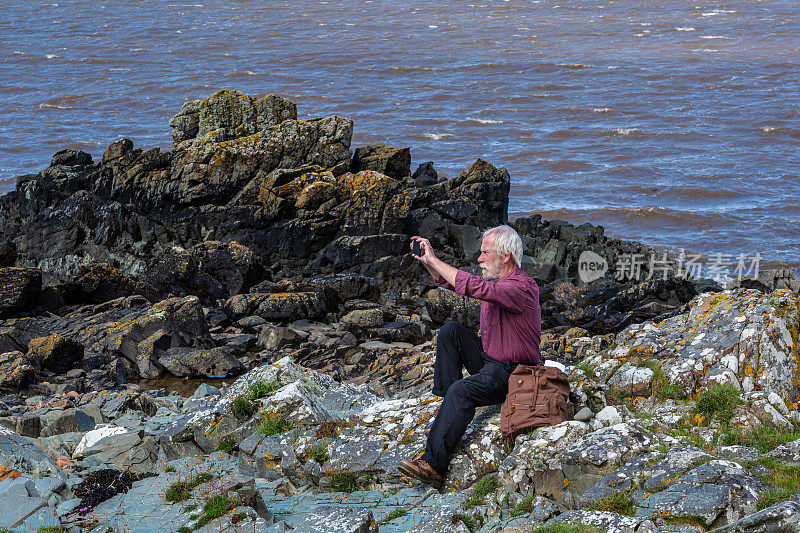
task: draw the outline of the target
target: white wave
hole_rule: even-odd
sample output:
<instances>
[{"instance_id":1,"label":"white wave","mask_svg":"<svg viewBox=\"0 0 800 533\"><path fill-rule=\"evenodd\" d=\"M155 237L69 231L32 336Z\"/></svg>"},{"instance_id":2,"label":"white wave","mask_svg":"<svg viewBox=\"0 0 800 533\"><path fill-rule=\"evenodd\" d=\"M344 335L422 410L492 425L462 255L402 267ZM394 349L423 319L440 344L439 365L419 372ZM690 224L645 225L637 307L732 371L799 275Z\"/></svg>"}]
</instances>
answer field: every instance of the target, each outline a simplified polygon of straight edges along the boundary
<instances>
[{"instance_id":1,"label":"white wave","mask_svg":"<svg viewBox=\"0 0 800 533\"><path fill-rule=\"evenodd\" d=\"M428 28L432 28L433 29L438 28L438 25L428 25Z\"/></svg>"},{"instance_id":2,"label":"white wave","mask_svg":"<svg viewBox=\"0 0 800 533\"><path fill-rule=\"evenodd\" d=\"M142 48L133 48L128 50L130 52L137 52L146 51Z\"/></svg>"},{"instance_id":3,"label":"white wave","mask_svg":"<svg viewBox=\"0 0 800 533\"><path fill-rule=\"evenodd\" d=\"M480 123L481 124L503 124L506 123L502 120L488 119L479 118L475 118L469 117L468 120Z\"/></svg>"},{"instance_id":4,"label":"white wave","mask_svg":"<svg viewBox=\"0 0 800 533\"><path fill-rule=\"evenodd\" d=\"M722 36L709 35L705 36L701 36L702 39L730 39L730 37Z\"/></svg>"},{"instance_id":5,"label":"white wave","mask_svg":"<svg viewBox=\"0 0 800 533\"><path fill-rule=\"evenodd\" d=\"M55 54L54 54L47 54L45 57L48 59L60 58L63 57Z\"/></svg>"},{"instance_id":6,"label":"white wave","mask_svg":"<svg viewBox=\"0 0 800 533\"><path fill-rule=\"evenodd\" d=\"M37 106L38 109L52 108L53 109L60 109L64 110L69 109L74 109L74 108L70 106L66 106L50 104L42 103Z\"/></svg>"},{"instance_id":7,"label":"white wave","mask_svg":"<svg viewBox=\"0 0 800 533\"><path fill-rule=\"evenodd\" d=\"M625 136L629 135L632 133L639 131L638 128L616 128L612 130L610 130L614 133Z\"/></svg>"},{"instance_id":8,"label":"white wave","mask_svg":"<svg viewBox=\"0 0 800 533\"><path fill-rule=\"evenodd\" d=\"M421 135L425 138L427 138L436 141L446 138L451 137L453 136L451 134L441 133L428 133Z\"/></svg>"},{"instance_id":9,"label":"white wave","mask_svg":"<svg viewBox=\"0 0 800 533\"><path fill-rule=\"evenodd\" d=\"M622 67L620 66L612 65L607 67L609 69L618 69Z\"/></svg>"},{"instance_id":10,"label":"white wave","mask_svg":"<svg viewBox=\"0 0 800 533\"><path fill-rule=\"evenodd\" d=\"M611 112L611 108L606 108L592 108L591 111L595 113L606 113Z\"/></svg>"},{"instance_id":11,"label":"white wave","mask_svg":"<svg viewBox=\"0 0 800 533\"><path fill-rule=\"evenodd\" d=\"M110 71L130 71L133 69L127 68L111 68Z\"/></svg>"},{"instance_id":12,"label":"white wave","mask_svg":"<svg viewBox=\"0 0 800 533\"><path fill-rule=\"evenodd\" d=\"M763 126L759 128L762 132L768 133L777 131L781 131L781 127L771 126Z\"/></svg>"},{"instance_id":13,"label":"white wave","mask_svg":"<svg viewBox=\"0 0 800 533\"><path fill-rule=\"evenodd\" d=\"M678 31L688 32L692 31L696 31L696 28L692 27L676 27L675 30Z\"/></svg>"}]
</instances>

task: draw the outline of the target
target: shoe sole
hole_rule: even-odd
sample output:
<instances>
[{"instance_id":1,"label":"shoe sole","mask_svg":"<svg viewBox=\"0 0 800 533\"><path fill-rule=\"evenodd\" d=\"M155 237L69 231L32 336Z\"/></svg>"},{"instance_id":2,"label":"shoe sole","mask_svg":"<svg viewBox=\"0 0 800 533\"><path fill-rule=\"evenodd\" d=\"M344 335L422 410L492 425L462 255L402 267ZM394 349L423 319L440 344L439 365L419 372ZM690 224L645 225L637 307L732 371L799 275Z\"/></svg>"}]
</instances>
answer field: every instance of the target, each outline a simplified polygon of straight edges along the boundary
<instances>
[{"instance_id":1,"label":"shoe sole","mask_svg":"<svg viewBox=\"0 0 800 533\"><path fill-rule=\"evenodd\" d=\"M397 467L400 473L409 477L413 478L431 486L437 489L437 490L441 490L443 484L443 480L439 481L433 480L429 478L424 478L420 477L420 472L412 469L401 463Z\"/></svg>"}]
</instances>

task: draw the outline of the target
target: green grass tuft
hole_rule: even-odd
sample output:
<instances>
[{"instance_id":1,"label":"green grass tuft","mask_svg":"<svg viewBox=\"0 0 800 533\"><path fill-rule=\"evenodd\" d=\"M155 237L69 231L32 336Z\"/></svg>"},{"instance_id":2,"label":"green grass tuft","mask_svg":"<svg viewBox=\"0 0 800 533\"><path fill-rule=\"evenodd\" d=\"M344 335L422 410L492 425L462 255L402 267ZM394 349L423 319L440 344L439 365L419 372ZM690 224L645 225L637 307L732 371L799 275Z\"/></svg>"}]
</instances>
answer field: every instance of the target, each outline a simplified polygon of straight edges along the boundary
<instances>
[{"instance_id":1,"label":"green grass tuft","mask_svg":"<svg viewBox=\"0 0 800 533\"><path fill-rule=\"evenodd\" d=\"M687 394L683 387L678 384L669 382L660 365L656 360L649 358L639 362L638 366L649 368L654 374L651 383L651 395L663 401L668 399L679 400L687 399Z\"/></svg>"},{"instance_id":2,"label":"green grass tuft","mask_svg":"<svg viewBox=\"0 0 800 533\"><path fill-rule=\"evenodd\" d=\"M700 394L697 401L697 411L710 419L715 418L724 425L727 425L733 416L736 407L744 402L741 397L740 391L730 384L714 384Z\"/></svg>"},{"instance_id":3,"label":"green grass tuft","mask_svg":"<svg viewBox=\"0 0 800 533\"><path fill-rule=\"evenodd\" d=\"M407 515L409 513L405 509L401 508L396 508L388 513L380 522L379 525L385 525L393 520Z\"/></svg>"},{"instance_id":4,"label":"green grass tuft","mask_svg":"<svg viewBox=\"0 0 800 533\"><path fill-rule=\"evenodd\" d=\"M175 473L176 471L175 467L174 467L170 465L165 468L165 473Z\"/></svg>"},{"instance_id":5,"label":"green grass tuft","mask_svg":"<svg viewBox=\"0 0 800 533\"><path fill-rule=\"evenodd\" d=\"M207 500L203 507L203 514L193 528L196 530L204 526L214 520L224 515L233 509L235 505L232 499L225 495L220 494L212 497Z\"/></svg>"},{"instance_id":6,"label":"green grass tuft","mask_svg":"<svg viewBox=\"0 0 800 533\"><path fill-rule=\"evenodd\" d=\"M576 365L576 368L582 371L587 377L591 379L595 379L596 375L593 367L587 363L581 362Z\"/></svg>"},{"instance_id":7,"label":"green grass tuft","mask_svg":"<svg viewBox=\"0 0 800 533\"><path fill-rule=\"evenodd\" d=\"M781 462L771 458L765 457L761 457L758 462L769 470L770 473L758 476L765 482L770 485L770 489L760 495L757 504L757 509L761 510L786 500L796 493L800 492L800 466Z\"/></svg>"},{"instance_id":8,"label":"green grass tuft","mask_svg":"<svg viewBox=\"0 0 800 533\"><path fill-rule=\"evenodd\" d=\"M756 449L761 453L767 453L782 444L800 439L800 426L794 426L790 428L777 428L763 425L755 427L748 431L743 431L738 427L732 427L722 438L721 445L738 445L752 447Z\"/></svg>"},{"instance_id":9,"label":"green grass tuft","mask_svg":"<svg viewBox=\"0 0 800 533\"><path fill-rule=\"evenodd\" d=\"M459 513L452 515L451 520L453 525L463 522L466 527L471 531L475 530L477 526L475 518L467 514Z\"/></svg>"},{"instance_id":10,"label":"green grass tuft","mask_svg":"<svg viewBox=\"0 0 800 533\"><path fill-rule=\"evenodd\" d=\"M278 390L281 386L279 382L275 381L265 382L259 381L250 386L249 400L257 400L265 397Z\"/></svg>"},{"instance_id":11,"label":"green grass tuft","mask_svg":"<svg viewBox=\"0 0 800 533\"><path fill-rule=\"evenodd\" d=\"M622 491L604 497L594 502L588 506L590 510L603 511L608 511L627 516L634 516L636 508L636 504L630 494L626 491Z\"/></svg>"},{"instance_id":12,"label":"green grass tuft","mask_svg":"<svg viewBox=\"0 0 800 533\"><path fill-rule=\"evenodd\" d=\"M291 430L294 426L293 422L280 412L271 412L262 417L258 429L259 433L269 436L282 433Z\"/></svg>"},{"instance_id":13,"label":"green grass tuft","mask_svg":"<svg viewBox=\"0 0 800 533\"><path fill-rule=\"evenodd\" d=\"M485 503L486 496L497 489L497 481L494 476L486 476L479 481L473 486L471 496L464 501L462 507L466 510L471 509L477 506Z\"/></svg>"},{"instance_id":14,"label":"green grass tuft","mask_svg":"<svg viewBox=\"0 0 800 533\"><path fill-rule=\"evenodd\" d=\"M331 475L330 488L332 492L342 492L351 493L355 491L357 487L356 478L354 474L347 472L336 472Z\"/></svg>"},{"instance_id":15,"label":"green grass tuft","mask_svg":"<svg viewBox=\"0 0 800 533\"><path fill-rule=\"evenodd\" d=\"M318 461L317 462L322 465L329 459L329 457L326 444L323 442L317 442L305 450L304 455L307 459Z\"/></svg>"},{"instance_id":16,"label":"green grass tuft","mask_svg":"<svg viewBox=\"0 0 800 533\"><path fill-rule=\"evenodd\" d=\"M179 481L172 484L165 493L165 500L171 502L177 502L184 501L190 498L193 488L214 478L209 472L203 472L196 475L192 480L186 481Z\"/></svg>"},{"instance_id":17,"label":"green grass tuft","mask_svg":"<svg viewBox=\"0 0 800 533\"><path fill-rule=\"evenodd\" d=\"M558 523L552 523L540 526L531 530L531 533L598 533L598 529L589 525L579 522L560 522Z\"/></svg>"},{"instance_id":18,"label":"green grass tuft","mask_svg":"<svg viewBox=\"0 0 800 533\"><path fill-rule=\"evenodd\" d=\"M256 408L250 401L243 397L237 397L233 402L231 407L232 411L235 417L240 418L250 418L256 412Z\"/></svg>"},{"instance_id":19,"label":"green grass tuft","mask_svg":"<svg viewBox=\"0 0 800 533\"><path fill-rule=\"evenodd\" d=\"M232 453L238 449L238 445L233 437L226 437L221 441L217 447L217 450L222 451L228 453Z\"/></svg>"},{"instance_id":20,"label":"green grass tuft","mask_svg":"<svg viewBox=\"0 0 800 533\"><path fill-rule=\"evenodd\" d=\"M533 512L533 506L532 504L534 499L532 496L526 498L520 502L510 511L509 516L513 518L527 514Z\"/></svg>"}]
</instances>

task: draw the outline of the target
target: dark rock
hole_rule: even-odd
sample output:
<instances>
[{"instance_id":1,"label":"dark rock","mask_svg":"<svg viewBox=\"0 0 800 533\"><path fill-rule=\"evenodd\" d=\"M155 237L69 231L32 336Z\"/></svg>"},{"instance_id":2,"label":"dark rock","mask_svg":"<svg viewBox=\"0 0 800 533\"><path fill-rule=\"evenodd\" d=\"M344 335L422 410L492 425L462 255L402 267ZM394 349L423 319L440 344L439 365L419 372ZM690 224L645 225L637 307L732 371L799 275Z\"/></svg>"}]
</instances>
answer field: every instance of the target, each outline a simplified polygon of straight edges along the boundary
<instances>
[{"instance_id":1,"label":"dark rock","mask_svg":"<svg viewBox=\"0 0 800 533\"><path fill-rule=\"evenodd\" d=\"M224 348L202 349L177 347L170 349L157 361L174 376L179 377L223 377L240 372L243 368L242 364Z\"/></svg>"},{"instance_id":2,"label":"dark rock","mask_svg":"<svg viewBox=\"0 0 800 533\"><path fill-rule=\"evenodd\" d=\"M82 344L72 339L69 339L57 334L45 337L41 337L31 340L28 346L27 358L31 361L37 363L39 367L60 374L65 373L75 366L82 360L84 353L84 348Z\"/></svg>"},{"instance_id":3,"label":"dark rock","mask_svg":"<svg viewBox=\"0 0 800 533\"><path fill-rule=\"evenodd\" d=\"M38 268L21 267L0 268L0 318L7 318L31 310L35 304L42 286L41 272Z\"/></svg>"},{"instance_id":4,"label":"dark rock","mask_svg":"<svg viewBox=\"0 0 800 533\"><path fill-rule=\"evenodd\" d=\"M200 297L202 302L213 305L218 299L223 299L246 291L260 276L260 267L253 253L247 248L236 243L226 243L207 241L194 246L189 250L173 249L165 251L151 263L137 287L137 292L154 301L160 300L167 297L193 295Z\"/></svg>"},{"instance_id":5,"label":"dark rock","mask_svg":"<svg viewBox=\"0 0 800 533\"><path fill-rule=\"evenodd\" d=\"M265 350L276 350L293 344L304 339L297 331L288 328L270 325L265 325L262 328L258 337L258 346Z\"/></svg>"},{"instance_id":6,"label":"dark rock","mask_svg":"<svg viewBox=\"0 0 800 533\"><path fill-rule=\"evenodd\" d=\"M51 166L63 165L66 166L73 166L92 165L92 159L91 155L82 151L71 149L65 149L57 152L53 157L51 161Z\"/></svg>"},{"instance_id":7,"label":"dark rock","mask_svg":"<svg viewBox=\"0 0 800 533\"><path fill-rule=\"evenodd\" d=\"M744 288L761 290L761 292L768 293L778 289L788 289L794 292L795 295L800 295L800 281L791 269L769 269L765 270L760 270L756 279L748 278L744 278L740 280L734 280L727 285L725 289L731 289L740 287Z\"/></svg>"},{"instance_id":8,"label":"dark rock","mask_svg":"<svg viewBox=\"0 0 800 533\"><path fill-rule=\"evenodd\" d=\"M253 293L234 296L228 299L225 304L225 312L232 317L241 317L253 315L259 316L269 321L306 319L324 316L326 309L326 299L321 293L313 292L300 292L298 293L285 293L267 294Z\"/></svg>"},{"instance_id":9,"label":"dark rock","mask_svg":"<svg viewBox=\"0 0 800 533\"><path fill-rule=\"evenodd\" d=\"M371 170L379 172L395 179L400 179L410 175L410 167L411 161L410 148L406 147L402 148L394 148L381 144L376 144L357 148L354 153L350 168L351 172L356 173L363 170Z\"/></svg>"},{"instance_id":10,"label":"dark rock","mask_svg":"<svg viewBox=\"0 0 800 533\"><path fill-rule=\"evenodd\" d=\"M25 356L22 352L15 351L0 354L0 389L23 390L34 382L36 378L36 369Z\"/></svg>"},{"instance_id":11,"label":"dark rock","mask_svg":"<svg viewBox=\"0 0 800 533\"><path fill-rule=\"evenodd\" d=\"M133 293L134 282L119 269L106 263L92 263L79 266L73 279L69 282L64 284L60 289L64 301L66 305L101 303L123 297L129 296Z\"/></svg>"},{"instance_id":12,"label":"dark rock","mask_svg":"<svg viewBox=\"0 0 800 533\"><path fill-rule=\"evenodd\" d=\"M432 185L438 182L438 174L434 167L433 162L427 162L420 164L411 177L417 187L423 187Z\"/></svg>"},{"instance_id":13,"label":"dark rock","mask_svg":"<svg viewBox=\"0 0 800 533\"><path fill-rule=\"evenodd\" d=\"M0 268L14 266L17 258L17 247L13 241L4 240L0 242Z\"/></svg>"}]
</instances>

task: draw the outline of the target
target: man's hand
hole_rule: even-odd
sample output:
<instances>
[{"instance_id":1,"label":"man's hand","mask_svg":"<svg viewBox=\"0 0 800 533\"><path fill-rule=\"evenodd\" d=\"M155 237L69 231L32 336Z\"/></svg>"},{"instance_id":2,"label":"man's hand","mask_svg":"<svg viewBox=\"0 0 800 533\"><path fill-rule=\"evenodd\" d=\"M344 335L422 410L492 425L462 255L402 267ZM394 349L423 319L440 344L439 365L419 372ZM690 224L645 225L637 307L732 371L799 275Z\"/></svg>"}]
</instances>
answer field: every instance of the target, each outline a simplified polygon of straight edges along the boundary
<instances>
[{"instance_id":1,"label":"man's hand","mask_svg":"<svg viewBox=\"0 0 800 533\"><path fill-rule=\"evenodd\" d=\"M410 254L421 262L438 283L445 281L454 286L456 274L458 270L448 265L437 258L432 246L428 240L418 236L413 236L411 245L413 251L413 242L419 242L421 255Z\"/></svg>"},{"instance_id":2,"label":"man's hand","mask_svg":"<svg viewBox=\"0 0 800 533\"><path fill-rule=\"evenodd\" d=\"M412 257L422 262L426 267L433 264L433 262L437 259L434 251L428 239L417 236L413 236L411 240ZM413 246L414 242L418 242L420 247L420 255L413 254Z\"/></svg>"}]
</instances>

